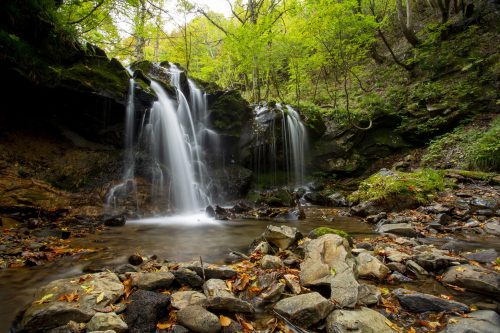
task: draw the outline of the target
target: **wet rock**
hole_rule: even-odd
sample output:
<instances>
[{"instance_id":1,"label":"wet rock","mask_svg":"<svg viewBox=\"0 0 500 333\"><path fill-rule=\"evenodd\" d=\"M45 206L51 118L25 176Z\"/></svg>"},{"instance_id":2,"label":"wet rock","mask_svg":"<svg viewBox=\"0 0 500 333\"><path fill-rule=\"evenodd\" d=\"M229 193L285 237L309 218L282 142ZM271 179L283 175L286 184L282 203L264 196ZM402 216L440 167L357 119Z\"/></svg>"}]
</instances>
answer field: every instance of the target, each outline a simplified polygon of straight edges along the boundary
<instances>
[{"instance_id":1,"label":"wet rock","mask_svg":"<svg viewBox=\"0 0 500 333\"><path fill-rule=\"evenodd\" d=\"M218 220L228 220L229 218L230 212L224 208L223 208L218 205L216 205L215 210L215 219Z\"/></svg>"},{"instance_id":2,"label":"wet rock","mask_svg":"<svg viewBox=\"0 0 500 333\"><path fill-rule=\"evenodd\" d=\"M87 331L104 331L111 330L117 333L122 333L127 331L128 327L126 323L114 312L108 313L101 313L97 312L87 324Z\"/></svg>"},{"instance_id":3,"label":"wet rock","mask_svg":"<svg viewBox=\"0 0 500 333\"><path fill-rule=\"evenodd\" d=\"M360 309L352 310L335 310L327 317L326 328L327 333L348 333L352 332L367 333L394 333L394 331L387 325L388 319L378 312L362 306Z\"/></svg>"},{"instance_id":4,"label":"wet rock","mask_svg":"<svg viewBox=\"0 0 500 333\"><path fill-rule=\"evenodd\" d=\"M338 192L337 192L328 196L328 200L330 201L330 205L334 207L348 207L350 203L349 202L346 198L345 196Z\"/></svg>"},{"instance_id":5,"label":"wet rock","mask_svg":"<svg viewBox=\"0 0 500 333\"><path fill-rule=\"evenodd\" d=\"M171 306L177 309L181 309L187 306L195 305L206 306L207 299L205 295L199 292L195 291L178 291L171 295Z\"/></svg>"},{"instance_id":6,"label":"wet rock","mask_svg":"<svg viewBox=\"0 0 500 333\"><path fill-rule=\"evenodd\" d=\"M290 297L277 302L274 308L277 312L285 316L293 322L299 324L300 326L307 327L320 321L326 317L333 310L334 306L331 302L316 292Z\"/></svg>"},{"instance_id":7,"label":"wet rock","mask_svg":"<svg viewBox=\"0 0 500 333\"><path fill-rule=\"evenodd\" d=\"M194 261L192 262L179 263L179 268L183 267L195 271L202 278L204 270L206 280L207 279L230 279L234 277L237 273L235 270L227 266L221 265L216 265L205 263L203 265L203 270L200 261Z\"/></svg>"},{"instance_id":8,"label":"wet rock","mask_svg":"<svg viewBox=\"0 0 500 333\"><path fill-rule=\"evenodd\" d=\"M471 291L491 296L493 295L500 296L500 274L494 271L471 265L460 265L458 266L450 267L443 276L442 282L448 284L454 285L465 288L470 291Z\"/></svg>"},{"instance_id":9,"label":"wet rock","mask_svg":"<svg viewBox=\"0 0 500 333\"><path fill-rule=\"evenodd\" d=\"M387 233L391 233L397 235L408 237L416 237L419 235L418 234L411 224L407 223L396 223L394 224L385 224L380 227L379 227L377 231L382 234Z\"/></svg>"},{"instance_id":10,"label":"wet rock","mask_svg":"<svg viewBox=\"0 0 500 333\"><path fill-rule=\"evenodd\" d=\"M248 302L242 300L236 297L229 291L225 281L218 279L211 279L206 281L203 287L204 292L207 297L207 308L218 310L223 310L233 312L253 313L254 311L253 306Z\"/></svg>"},{"instance_id":11,"label":"wet rock","mask_svg":"<svg viewBox=\"0 0 500 333\"><path fill-rule=\"evenodd\" d=\"M104 307L117 301L120 296L124 293L123 285L114 273L105 272L103 273L89 274L74 278L56 280L41 288L35 293L35 300L44 300L41 304L34 302L26 311L22 320L22 326L27 331L33 331L46 330L66 324L70 320L77 322L88 322L95 314L96 303L100 307ZM65 302L57 300L61 295L77 293L79 297L77 301L73 302ZM86 293L82 286L92 289L92 293ZM96 302L98 297L103 299L98 303ZM83 279L82 283L78 282Z\"/></svg>"},{"instance_id":12,"label":"wet rock","mask_svg":"<svg viewBox=\"0 0 500 333\"><path fill-rule=\"evenodd\" d=\"M448 225L451 221L451 217L445 213L440 213L442 214L438 214L435 219L434 222L444 226Z\"/></svg>"},{"instance_id":13,"label":"wet rock","mask_svg":"<svg viewBox=\"0 0 500 333\"><path fill-rule=\"evenodd\" d=\"M126 223L126 218L123 216L114 216L104 220L104 224L105 226L116 227L124 226Z\"/></svg>"},{"instance_id":14,"label":"wet rock","mask_svg":"<svg viewBox=\"0 0 500 333\"><path fill-rule=\"evenodd\" d=\"M453 318L457 321L456 322L448 324L446 328L441 333L491 333L499 331L500 323L500 315L493 311L481 310L470 313L466 318L460 317Z\"/></svg>"},{"instance_id":15,"label":"wet rock","mask_svg":"<svg viewBox=\"0 0 500 333\"><path fill-rule=\"evenodd\" d=\"M381 212L379 213L374 215L370 215L365 218L366 222L372 224L377 224L380 220L388 218L387 217L387 213L385 212Z\"/></svg>"},{"instance_id":16,"label":"wet rock","mask_svg":"<svg viewBox=\"0 0 500 333\"><path fill-rule=\"evenodd\" d=\"M168 311L168 307L170 303L170 297L164 294L143 290L138 290L129 297L129 303L126 310L125 320L129 328L129 333L137 333L156 332L156 324L162 319L166 317Z\"/></svg>"},{"instance_id":17,"label":"wet rock","mask_svg":"<svg viewBox=\"0 0 500 333\"><path fill-rule=\"evenodd\" d=\"M479 198L475 198L471 201L471 205L481 208L491 209L495 209L497 204L496 205L496 201Z\"/></svg>"},{"instance_id":18,"label":"wet rock","mask_svg":"<svg viewBox=\"0 0 500 333\"><path fill-rule=\"evenodd\" d=\"M132 280L132 286L138 287L140 289L146 290L165 289L169 287L174 282L175 276L171 272L165 271L160 271L156 272L149 272L129 273Z\"/></svg>"},{"instance_id":19,"label":"wet rock","mask_svg":"<svg viewBox=\"0 0 500 333\"><path fill-rule=\"evenodd\" d=\"M283 263L279 257L270 255L264 255L261 260L261 267L264 269L277 269L283 267Z\"/></svg>"},{"instance_id":20,"label":"wet rock","mask_svg":"<svg viewBox=\"0 0 500 333\"><path fill-rule=\"evenodd\" d=\"M281 249L287 249L298 240L301 236L297 229L297 228L287 226L283 225L279 226L268 225L266 231L262 234L263 239L276 246Z\"/></svg>"},{"instance_id":21,"label":"wet rock","mask_svg":"<svg viewBox=\"0 0 500 333\"><path fill-rule=\"evenodd\" d=\"M314 205L325 206L329 206L331 202L330 201L328 197L319 192L309 192L304 195L304 199Z\"/></svg>"},{"instance_id":22,"label":"wet rock","mask_svg":"<svg viewBox=\"0 0 500 333\"><path fill-rule=\"evenodd\" d=\"M412 272L418 275L422 275L425 276L430 274L422 267L418 264L412 260L407 260L406 263L407 268Z\"/></svg>"},{"instance_id":23,"label":"wet rock","mask_svg":"<svg viewBox=\"0 0 500 333\"><path fill-rule=\"evenodd\" d=\"M268 254L270 251L270 247L269 243L263 241L257 244L252 252L257 252L257 251L263 254Z\"/></svg>"},{"instance_id":24,"label":"wet rock","mask_svg":"<svg viewBox=\"0 0 500 333\"><path fill-rule=\"evenodd\" d=\"M494 215L494 211L490 209L482 209L478 210L473 214L478 215L479 215L487 217L490 217Z\"/></svg>"},{"instance_id":25,"label":"wet rock","mask_svg":"<svg viewBox=\"0 0 500 333\"><path fill-rule=\"evenodd\" d=\"M462 255L467 259L476 261L482 263L490 263L495 262L496 258L500 257L500 254L494 249L490 249L486 250L483 250L476 252Z\"/></svg>"},{"instance_id":26,"label":"wet rock","mask_svg":"<svg viewBox=\"0 0 500 333\"><path fill-rule=\"evenodd\" d=\"M500 220L497 218L493 218L489 220L488 220L484 226L484 230L486 233L498 236L500 236Z\"/></svg>"},{"instance_id":27,"label":"wet rock","mask_svg":"<svg viewBox=\"0 0 500 333\"><path fill-rule=\"evenodd\" d=\"M356 243L356 248L360 249L364 249L368 251L372 251L374 250L373 245L367 242Z\"/></svg>"},{"instance_id":28,"label":"wet rock","mask_svg":"<svg viewBox=\"0 0 500 333\"><path fill-rule=\"evenodd\" d=\"M436 272L447 268L455 262L460 261L460 258L452 257L447 255L447 251L441 250L436 249L430 246L420 246L414 248L414 251L418 253L413 256L414 261L425 270ZM467 261L462 260L464 264Z\"/></svg>"},{"instance_id":29,"label":"wet rock","mask_svg":"<svg viewBox=\"0 0 500 333\"><path fill-rule=\"evenodd\" d=\"M456 312L462 312L466 313L470 311L469 307L462 303L445 299L431 295L400 288L393 291L393 293L397 298L402 306L410 311L419 313L428 311L435 312L445 312L449 313Z\"/></svg>"},{"instance_id":30,"label":"wet rock","mask_svg":"<svg viewBox=\"0 0 500 333\"><path fill-rule=\"evenodd\" d=\"M374 202L370 201L365 201L355 206L351 207L350 211L353 215L358 216L365 217L378 214L380 211L380 207L377 206Z\"/></svg>"},{"instance_id":31,"label":"wet rock","mask_svg":"<svg viewBox=\"0 0 500 333\"><path fill-rule=\"evenodd\" d=\"M125 264L117 266L112 270L117 274L123 274L129 272L137 272L137 269L133 266L129 264Z\"/></svg>"},{"instance_id":32,"label":"wet rock","mask_svg":"<svg viewBox=\"0 0 500 333\"><path fill-rule=\"evenodd\" d=\"M399 263L404 261L410 258L411 256L405 253L399 251L395 249L390 247L387 247L383 249L386 254L388 259L393 262L397 262Z\"/></svg>"},{"instance_id":33,"label":"wet rock","mask_svg":"<svg viewBox=\"0 0 500 333\"><path fill-rule=\"evenodd\" d=\"M194 305L185 307L177 312L177 319L179 323L194 332L201 333L215 333L221 331L221 326L218 317L214 314L208 311L202 307L197 305Z\"/></svg>"},{"instance_id":34,"label":"wet rock","mask_svg":"<svg viewBox=\"0 0 500 333\"><path fill-rule=\"evenodd\" d=\"M299 278L295 275L289 274L285 274L283 277L286 283L286 285L290 290L292 293L296 294L300 294L301 290L300 282Z\"/></svg>"},{"instance_id":35,"label":"wet rock","mask_svg":"<svg viewBox=\"0 0 500 333\"><path fill-rule=\"evenodd\" d=\"M431 214L436 214L447 213L451 212L452 208L448 207L438 203L433 205L423 207L419 207L417 210L424 213Z\"/></svg>"},{"instance_id":36,"label":"wet rock","mask_svg":"<svg viewBox=\"0 0 500 333\"><path fill-rule=\"evenodd\" d=\"M182 285L188 285L194 287L200 287L202 286L204 282L202 278L194 271L187 268L182 267L175 270L171 271L177 281Z\"/></svg>"},{"instance_id":37,"label":"wet rock","mask_svg":"<svg viewBox=\"0 0 500 333\"><path fill-rule=\"evenodd\" d=\"M128 262L132 265L137 266L143 263L143 259L140 255L134 254L128 258Z\"/></svg>"},{"instance_id":38,"label":"wet rock","mask_svg":"<svg viewBox=\"0 0 500 333\"><path fill-rule=\"evenodd\" d=\"M373 277L382 280L386 277L390 270L378 259L374 256L369 253L365 252L366 253L360 253L356 259L357 264L357 268L359 277L364 278L371 278Z\"/></svg>"},{"instance_id":39,"label":"wet rock","mask_svg":"<svg viewBox=\"0 0 500 333\"><path fill-rule=\"evenodd\" d=\"M387 278L387 281L392 282L396 282L400 283L411 282L414 280L404 275L399 272L395 271Z\"/></svg>"},{"instance_id":40,"label":"wet rock","mask_svg":"<svg viewBox=\"0 0 500 333\"><path fill-rule=\"evenodd\" d=\"M205 212L207 216L211 218L215 218L215 211L213 207L211 206L207 206Z\"/></svg>"},{"instance_id":41,"label":"wet rock","mask_svg":"<svg viewBox=\"0 0 500 333\"><path fill-rule=\"evenodd\" d=\"M406 270L406 265L405 265L401 263L395 262L391 262L386 265L391 271L395 271L401 273L405 273L407 269Z\"/></svg>"},{"instance_id":42,"label":"wet rock","mask_svg":"<svg viewBox=\"0 0 500 333\"><path fill-rule=\"evenodd\" d=\"M358 289L358 305L364 305L366 306L378 304L381 298L381 293L377 287L372 285L366 284L360 284L359 288Z\"/></svg>"},{"instance_id":43,"label":"wet rock","mask_svg":"<svg viewBox=\"0 0 500 333\"><path fill-rule=\"evenodd\" d=\"M257 200L257 204L261 204L267 205L270 207L291 207L295 206L295 200L291 193L285 188L280 188L260 194L260 198Z\"/></svg>"},{"instance_id":44,"label":"wet rock","mask_svg":"<svg viewBox=\"0 0 500 333\"><path fill-rule=\"evenodd\" d=\"M357 301L359 284L356 279L354 271L355 265L355 261L351 253L347 240L337 235L327 234L313 240L309 241L305 247L305 254L303 263L300 266L301 271L300 276L301 281L304 286L321 288L326 286L330 292L329 298L333 301L340 307L354 307Z\"/></svg>"},{"instance_id":45,"label":"wet rock","mask_svg":"<svg viewBox=\"0 0 500 333\"><path fill-rule=\"evenodd\" d=\"M280 282L275 282L269 287L264 290L259 296L261 298L266 302L276 302L281 298L283 293L284 293L286 285Z\"/></svg>"}]
</instances>

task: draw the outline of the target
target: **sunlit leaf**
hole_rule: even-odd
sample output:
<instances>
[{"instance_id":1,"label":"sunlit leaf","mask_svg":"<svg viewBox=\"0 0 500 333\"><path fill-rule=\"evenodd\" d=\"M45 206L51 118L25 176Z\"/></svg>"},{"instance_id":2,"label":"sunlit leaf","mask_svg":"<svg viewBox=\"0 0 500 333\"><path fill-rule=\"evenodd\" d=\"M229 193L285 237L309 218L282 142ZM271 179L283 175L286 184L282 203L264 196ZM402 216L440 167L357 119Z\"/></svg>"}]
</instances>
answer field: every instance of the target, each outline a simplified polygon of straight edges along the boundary
<instances>
[{"instance_id":1,"label":"sunlit leaf","mask_svg":"<svg viewBox=\"0 0 500 333\"><path fill-rule=\"evenodd\" d=\"M97 296L96 300L96 304L98 304L103 301L104 297L104 292L102 292Z\"/></svg>"},{"instance_id":2,"label":"sunlit leaf","mask_svg":"<svg viewBox=\"0 0 500 333\"><path fill-rule=\"evenodd\" d=\"M231 325L232 320L228 317L221 315L220 314L220 318L219 320L222 327L227 327Z\"/></svg>"},{"instance_id":3,"label":"sunlit leaf","mask_svg":"<svg viewBox=\"0 0 500 333\"><path fill-rule=\"evenodd\" d=\"M41 304L46 303L55 295L51 294L47 294L45 295L40 299L32 303L35 304Z\"/></svg>"}]
</instances>

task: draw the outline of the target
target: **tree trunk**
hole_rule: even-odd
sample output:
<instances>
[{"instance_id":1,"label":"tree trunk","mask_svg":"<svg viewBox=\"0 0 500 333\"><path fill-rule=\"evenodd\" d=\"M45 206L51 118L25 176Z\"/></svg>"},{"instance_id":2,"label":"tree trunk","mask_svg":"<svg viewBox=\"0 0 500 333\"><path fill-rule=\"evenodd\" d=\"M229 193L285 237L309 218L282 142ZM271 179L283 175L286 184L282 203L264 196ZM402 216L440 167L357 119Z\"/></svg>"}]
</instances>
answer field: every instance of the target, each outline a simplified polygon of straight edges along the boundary
<instances>
[{"instance_id":1,"label":"tree trunk","mask_svg":"<svg viewBox=\"0 0 500 333\"><path fill-rule=\"evenodd\" d=\"M398 15L398 19L403 34L406 39L411 45L415 47L419 45L420 43L413 30L412 12L411 7L411 0L406 0L406 16L402 4L402 0L396 0L396 4Z\"/></svg>"}]
</instances>

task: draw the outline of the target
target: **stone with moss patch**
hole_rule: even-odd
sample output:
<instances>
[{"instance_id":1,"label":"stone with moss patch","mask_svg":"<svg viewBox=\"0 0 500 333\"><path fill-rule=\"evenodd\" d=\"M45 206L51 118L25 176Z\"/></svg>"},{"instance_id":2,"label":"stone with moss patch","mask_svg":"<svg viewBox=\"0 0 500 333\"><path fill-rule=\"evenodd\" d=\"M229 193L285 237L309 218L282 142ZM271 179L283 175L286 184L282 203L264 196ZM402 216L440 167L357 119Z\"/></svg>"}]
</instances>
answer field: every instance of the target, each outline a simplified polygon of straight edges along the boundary
<instances>
[{"instance_id":1,"label":"stone with moss patch","mask_svg":"<svg viewBox=\"0 0 500 333\"><path fill-rule=\"evenodd\" d=\"M347 239L351 237L350 236L347 232L337 229L326 227L320 227L313 229L308 235L309 238L315 239L326 234L335 234L342 237Z\"/></svg>"}]
</instances>

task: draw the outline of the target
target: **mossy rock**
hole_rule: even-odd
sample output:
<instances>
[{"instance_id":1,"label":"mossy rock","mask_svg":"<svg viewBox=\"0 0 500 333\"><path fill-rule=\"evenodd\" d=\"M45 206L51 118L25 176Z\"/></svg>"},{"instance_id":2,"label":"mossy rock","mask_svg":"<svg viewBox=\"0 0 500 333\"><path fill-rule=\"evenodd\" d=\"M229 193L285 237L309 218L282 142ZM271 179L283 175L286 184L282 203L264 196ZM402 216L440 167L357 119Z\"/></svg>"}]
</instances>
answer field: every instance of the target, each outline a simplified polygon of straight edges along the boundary
<instances>
[{"instance_id":1,"label":"mossy rock","mask_svg":"<svg viewBox=\"0 0 500 333\"><path fill-rule=\"evenodd\" d=\"M322 236L326 234L335 234L344 238L348 239L351 237L350 236L347 232L337 229L326 227L319 227L314 229L309 232L308 237L312 239L315 239Z\"/></svg>"},{"instance_id":2,"label":"mossy rock","mask_svg":"<svg viewBox=\"0 0 500 333\"><path fill-rule=\"evenodd\" d=\"M285 189L277 189L277 190L261 193L259 197L256 202L258 204L263 204L267 205L271 207L291 207L295 205L295 201L293 197L292 193L291 193Z\"/></svg>"},{"instance_id":3,"label":"mossy rock","mask_svg":"<svg viewBox=\"0 0 500 333\"><path fill-rule=\"evenodd\" d=\"M211 127L219 133L225 135L240 136L244 126L251 117L251 110L247 101L243 99L238 91L224 91L214 96L213 95L213 100L209 105L209 120Z\"/></svg>"}]
</instances>

